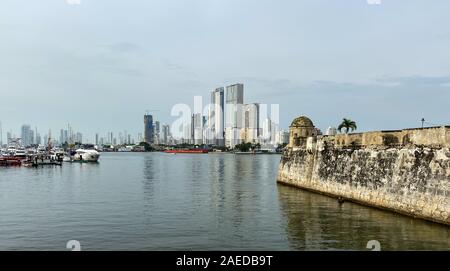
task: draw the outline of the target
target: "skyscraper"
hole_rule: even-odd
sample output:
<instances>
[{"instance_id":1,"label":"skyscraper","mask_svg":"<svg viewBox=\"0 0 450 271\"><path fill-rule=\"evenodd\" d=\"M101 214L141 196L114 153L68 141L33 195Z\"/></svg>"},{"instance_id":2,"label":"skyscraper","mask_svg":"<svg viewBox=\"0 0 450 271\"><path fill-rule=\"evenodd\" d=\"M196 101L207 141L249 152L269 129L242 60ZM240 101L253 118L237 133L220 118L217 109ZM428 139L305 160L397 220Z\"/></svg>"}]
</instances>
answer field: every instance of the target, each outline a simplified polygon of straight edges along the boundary
<instances>
[{"instance_id":1,"label":"skyscraper","mask_svg":"<svg viewBox=\"0 0 450 271\"><path fill-rule=\"evenodd\" d=\"M7 132L7 141L8 147L11 143L13 138L12 133L13 132Z\"/></svg>"},{"instance_id":2,"label":"skyscraper","mask_svg":"<svg viewBox=\"0 0 450 271\"><path fill-rule=\"evenodd\" d=\"M244 123L243 134L242 132L241 137L245 142L252 143L256 143L260 134L260 122L259 124L260 115L259 104L257 103L253 103L251 104L247 104L244 106L243 115Z\"/></svg>"},{"instance_id":3,"label":"skyscraper","mask_svg":"<svg viewBox=\"0 0 450 271\"><path fill-rule=\"evenodd\" d=\"M155 121L154 124L154 142L155 144L159 144L160 138L160 123L159 121Z\"/></svg>"},{"instance_id":4,"label":"skyscraper","mask_svg":"<svg viewBox=\"0 0 450 271\"><path fill-rule=\"evenodd\" d=\"M35 144L37 145L41 145L42 142L40 133L36 133L35 140Z\"/></svg>"},{"instance_id":5,"label":"skyscraper","mask_svg":"<svg viewBox=\"0 0 450 271\"><path fill-rule=\"evenodd\" d=\"M47 134L45 135L44 136L44 140L43 145L46 146L48 145L48 139L49 139Z\"/></svg>"},{"instance_id":6,"label":"skyscraper","mask_svg":"<svg viewBox=\"0 0 450 271\"><path fill-rule=\"evenodd\" d=\"M224 88L220 87L211 92L211 103L209 108L208 125L208 129L210 133L207 133L208 139L208 143L220 146L225 146L224 133Z\"/></svg>"},{"instance_id":7,"label":"skyscraper","mask_svg":"<svg viewBox=\"0 0 450 271\"><path fill-rule=\"evenodd\" d=\"M170 125L163 125L162 128L162 142L163 144L167 144L169 143L170 131Z\"/></svg>"},{"instance_id":8,"label":"skyscraper","mask_svg":"<svg viewBox=\"0 0 450 271\"><path fill-rule=\"evenodd\" d=\"M226 115L225 138L225 142L226 146L232 148L241 142L240 136L240 132L243 127L242 119L243 115L242 112L243 106L244 88L243 84L236 84L225 87L227 91L226 96Z\"/></svg>"},{"instance_id":9,"label":"skyscraper","mask_svg":"<svg viewBox=\"0 0 450 271\"><path fill-rule=\"evenodd\" d=\"M199 145L203 144L203 118L201 113L196 113L192 115L192 124L191 128L192 136L192 140L193 144Z\"/></svg>"},{"instance_id":10,"label":"skyscraper","mask_svg":"<svg viewBox=\"0 0 450 271\"><path fill-rule=\"evenodd\" d=\"M21 141L23 146L26 147L31 145L32 143L32 131L30 125L23 125L21 128Z\"/></svg>"},{"instance_id":11,"label":"skyscraper","mask_svg":"<svg viewBox=\"0 0 450 271\"><path fill-rule=\"evenodd\" d=\"M154 131L153 120L153 116L148 114L147 114L145 115L144 116L144 142L148 143L149 144L153 144L154 140Z\"/></svg>"},{"instance_id":12,"label":"skyscraper","mask_svg":"<svg viewBox=\"0 0 450 271\"><path fill-rule=\"evenodd\" d=\"M75 142L82 144L83 143L83 139L81 138L83 138L82 133L78 132L77 132L75 136Z\"/></svg>"}]
</instances>

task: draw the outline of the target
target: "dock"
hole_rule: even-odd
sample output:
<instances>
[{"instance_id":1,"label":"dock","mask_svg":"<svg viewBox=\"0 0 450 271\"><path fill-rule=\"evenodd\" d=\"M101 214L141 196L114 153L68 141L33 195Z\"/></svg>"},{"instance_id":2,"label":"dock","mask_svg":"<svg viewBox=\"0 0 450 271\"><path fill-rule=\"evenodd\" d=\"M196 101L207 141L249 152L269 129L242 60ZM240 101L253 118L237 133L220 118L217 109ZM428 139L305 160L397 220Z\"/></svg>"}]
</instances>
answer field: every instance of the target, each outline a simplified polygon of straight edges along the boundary
<instances>
[{"instance_id":1,"label":"dock","mask_svg":"<svg viewBox=\"0 0 450 271\"><path fill-rule=\"evenodd\" d=\"M38 154L36 155L32 155L27 157L27 159L22 162L23 167L24 166L31 167L35 167L49 165L53 165L62 166L63 161L63 157L62 156L43 154Z\"/></svg>"}]
</instances>

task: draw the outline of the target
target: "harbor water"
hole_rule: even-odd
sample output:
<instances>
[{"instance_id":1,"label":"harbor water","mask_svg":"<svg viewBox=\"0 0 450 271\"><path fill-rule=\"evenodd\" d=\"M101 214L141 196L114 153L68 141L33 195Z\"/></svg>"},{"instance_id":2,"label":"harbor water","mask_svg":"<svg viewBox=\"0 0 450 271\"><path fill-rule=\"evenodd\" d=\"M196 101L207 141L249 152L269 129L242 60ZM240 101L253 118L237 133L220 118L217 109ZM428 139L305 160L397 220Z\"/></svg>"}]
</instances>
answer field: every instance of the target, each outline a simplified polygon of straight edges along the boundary
<instances>
[{"instance_id":1,"label":"harbor water","mask_svg":"<svg viewBox=\"0 0 450 271\"><path fill-rule=\"evenodd\" d=\"M80 241L82 250L367 250L366 245L369 240L379 240L382 250L450 250L450 227L347 202L341 204L335 199L290 187L277 184L276 179L280 155L194 154L136 153L102 153L99 163L66 163L62 166L49 166L34 168L14 167L0 168L0 250L66 250L66 243L70 240Z\"/></svg>"}]
</instances>

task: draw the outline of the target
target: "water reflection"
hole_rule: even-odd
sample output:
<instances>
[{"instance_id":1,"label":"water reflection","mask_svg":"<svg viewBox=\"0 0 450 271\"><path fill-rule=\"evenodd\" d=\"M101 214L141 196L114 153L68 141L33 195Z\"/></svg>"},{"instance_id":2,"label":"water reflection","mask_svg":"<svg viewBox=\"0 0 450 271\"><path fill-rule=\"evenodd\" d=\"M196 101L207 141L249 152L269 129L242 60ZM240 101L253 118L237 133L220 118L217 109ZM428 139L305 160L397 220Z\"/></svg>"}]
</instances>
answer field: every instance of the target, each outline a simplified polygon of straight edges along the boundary
<instances>
[{"instance_id":1,"label":"water reflection","mask_svg":"<svg viewBox=\"0 0 450 271\"><path fill-rule=\"evenodd\" d=\"M379 240L383 250L448 250L450 246L450 228L445 226L376 209L347 202L340 205L336 199L278 184L278 193L282 211L286 220L286 231L291 248L297 250L316 250L333 249L356 250L365 250L366 245L369 240Z\"/></svg>"},{"instance_id":2,"label":"water reflection","mask_svg":"<svg viewBox=\"0 0 450 271\"><path fill-rule=\"evenodd\" d=\"M143 183L144 197L147 201L153 199L154 191L155 174L156 170L158 170L155 161L155 156L151 155L145 155L143 159L143 167L142 165L143 172Z\"/></svg>"}]
</instances>

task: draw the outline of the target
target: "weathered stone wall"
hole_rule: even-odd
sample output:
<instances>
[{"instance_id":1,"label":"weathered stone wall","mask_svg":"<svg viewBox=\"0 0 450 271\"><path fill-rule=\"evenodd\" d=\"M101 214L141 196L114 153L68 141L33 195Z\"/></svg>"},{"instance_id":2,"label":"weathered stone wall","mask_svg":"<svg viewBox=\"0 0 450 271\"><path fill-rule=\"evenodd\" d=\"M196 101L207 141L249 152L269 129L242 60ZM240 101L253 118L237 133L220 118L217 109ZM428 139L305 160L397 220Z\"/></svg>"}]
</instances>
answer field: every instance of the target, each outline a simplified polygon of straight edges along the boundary
<instances>
[{"instance_id":1,"label":"weathered stone wall","mask_svg":"<svg viewBox=\"0 0 450 271\"><path fill-rule=\"evenodd\" d=\"M399 145L403 146L410 145L418 145L438 147L450 147L450 127L432 127L420 129L408 129L392 131L377 131L361 133L344 134L340 134L333 136L327 136L326 140L337 147L360 146L380 146Z\"/></svg>"},{"instance_id":2,"label":"weathered stone wall","mask_svg":"<svg viewBox=\"0 0 450 271\"><path fill-rule=\"evenodd\" d=\"M430 148L417 145L401 146L391 148L385 147L361 147L343 148L335 145L326 137L315 140L308 140L308 146L303 149L297 149L287 148L282 157L279 168L278 181L282 183L338 197L342 197L349 200L445 224L450 225L450 151L448 147ZM439 128L435 130L426 131L429 135L423 136L423 132L418 134L414 140L418 141L423 140L432 140L427 138L433 133L440 135L442 140L447 140L446 134L442 135L443 127L439 132Z\"/></svg>"}]
</instances>

